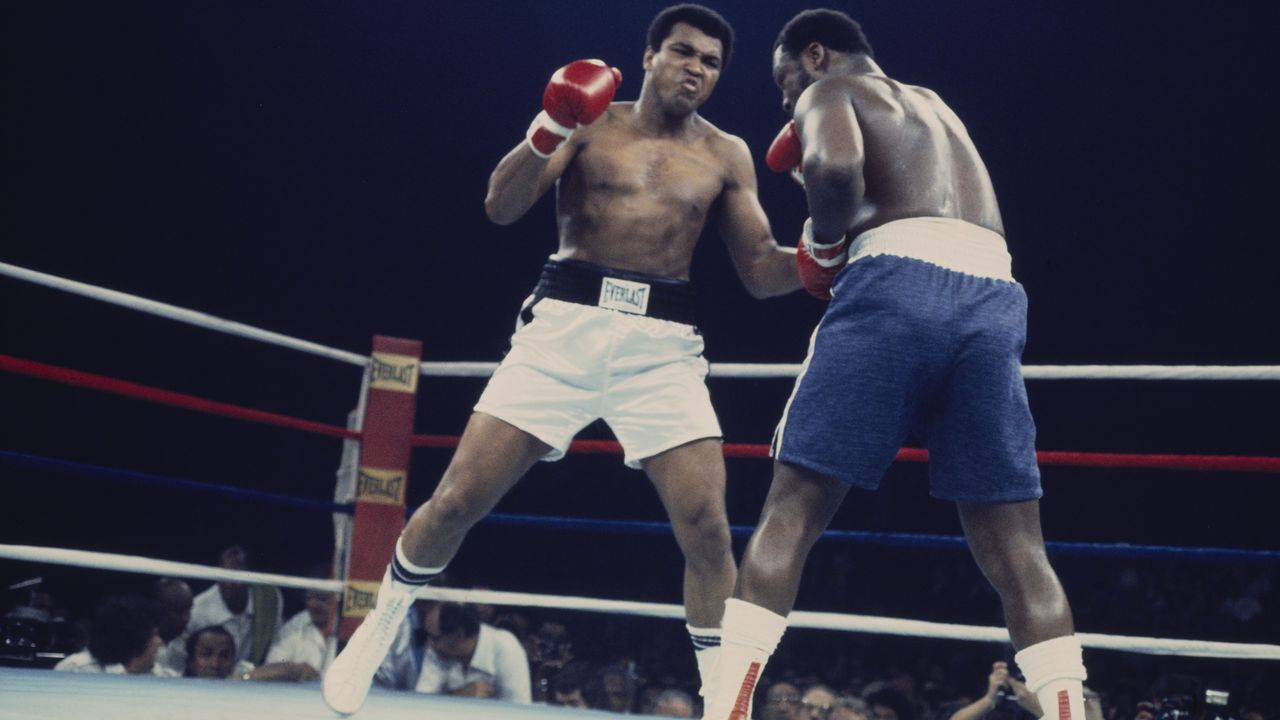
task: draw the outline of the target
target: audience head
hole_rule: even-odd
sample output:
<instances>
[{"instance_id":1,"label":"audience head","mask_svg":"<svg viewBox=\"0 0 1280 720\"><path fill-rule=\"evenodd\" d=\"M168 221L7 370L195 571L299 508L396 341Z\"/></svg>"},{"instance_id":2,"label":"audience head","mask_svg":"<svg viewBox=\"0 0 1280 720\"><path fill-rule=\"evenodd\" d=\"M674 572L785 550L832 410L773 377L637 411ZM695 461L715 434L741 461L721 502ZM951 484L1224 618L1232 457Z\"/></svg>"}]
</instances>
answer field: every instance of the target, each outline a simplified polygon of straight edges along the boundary
<instances>
[{"instance_id":1,"label":"audience head","mask_svg":"<svg viewBox=\"0 0 1280 720\"><path fill-rule=\"evenodd\" d=\"M153 603L140 595L128 595L107 598L98 605L92 617L88 649L91 655L103 666L122 664L128 674L143 674L152 672L156 655L162 644L158 631L158 613Z\"/></svg>"},{"instance_id":2,"label":"audience head","mask_svg":"<svg viewBox=\"0 0 1280 720\"><path fill-rule=\"evenodd\" d=\"M860 698L844 695L836 697L832 702L828 716L828 720L870 720L870 713L867 703Z\"/></svg>"},{"instance_id":3,"label":"audience head","mask_svg":"<svg viewBox=\"0 0 1280 720\"><path fill-rule=\"evenodd\" d=\"M474 653L479 632L480 622L473 606L449 601L431 606L425 614L424 623L430 648L442 658L469 661Z\"/></svg>"},{"instance_id":4,"label":"audience head","mask_svg":"<svg viewBox=\"0 0 1280 720\"><path fill-rule=\"evenodd\" d=\"M183 580L176 578L162 577L155 582L152 589L152 598L158 608L158 629L162 640L167 643L179 637L185 630L190 620L193 603L193 594L188 584Z\"/></svg>"},{"instance_id":5,"label":"audience head","mask_svg":"<svg viewBox=\"0 0 1280 720\"><path fill-rule=\"evenodd\" d=\"M662 691L656 698L653 714L658 716L680 718L694 718L694 704L690 694L678 689L670 688Z\"/></svg>"},{"instance_id":6,"label":"audience head","mask_svg":"<svg viewBox=\"0 0 1280 720\"><path fill-rule=\"evenodd\" d=\"M193 677L225 679L231 675L237 663L237 653L234 638L224 627L216 625L197 630L188 637L186 644L187 658L183 676Z\"/></svg>"},{"instance_id":7,"label":"audience head","mask_svg":"<svg viewBox=\"0 0 1280 720\"><path fill-rule=\"evenodd\" d=\"M632 712L637 692L637 679L632 660L610 664L600 671L599 677L601 689L601 708L619 713L628 713Z\"/></svg>"},{"instance_id":8,"label":"audience head","mask_svg":"<svg viewBox=\"0 0 1280 720\"><path fill-rule=\"evenodd\" d=\"M778 681L769 686L765 694L763 716L764 720L801 720L801 693L798 687L791 682L783 681Z\"/></svg>"},{"instance_id":9,"label":"audience head","mask_svg":"<svg viewBox=\"0 0 1280 720\"><path fill-rule=\"evenodd\" d=\"M824 720L829 713L835 694L828 685L816 684L806 688L801 697L802 717L811 720Z\"/></svg>"},{"instance_id":10,"label":"audience head","mask_svg":"<svg viewBox=\"0 0 1280 720\"><path fill-rule=\"evenodd\" d=\"M249 586L243 583L228 581L222 581L217 584L224 603L235 614L243 613L247 609L249 597ZM243 546L234 545L225 549L220 555L219 566L224 569L244 571L248 569L248 561L247 552Z\"/></svg>"},{"instance_id":11,"label":"audience head","mask_svg":"<svg viewBox=\"0 0 1280 720\"><path fill-rule=\"evenodd\" d=\"M588 708L593 706L590 697L595 674L594 670L590 664L578 661L569 663L557 672L552 681L551 686L552 692L549 701L551 705L576 708Z\"/></svg>"}]
</instances>

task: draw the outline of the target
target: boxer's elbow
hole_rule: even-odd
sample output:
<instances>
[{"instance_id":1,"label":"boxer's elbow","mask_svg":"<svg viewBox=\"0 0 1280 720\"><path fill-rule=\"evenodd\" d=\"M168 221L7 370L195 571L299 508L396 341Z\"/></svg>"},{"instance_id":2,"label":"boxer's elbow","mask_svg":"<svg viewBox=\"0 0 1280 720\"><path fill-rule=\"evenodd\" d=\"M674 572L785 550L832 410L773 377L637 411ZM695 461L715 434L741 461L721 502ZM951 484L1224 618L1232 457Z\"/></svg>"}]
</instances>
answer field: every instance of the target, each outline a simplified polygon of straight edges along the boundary
<instances>
[{"instance_id":1,"label":"boxer's elbow","mask_svg":"<svg viewBox=\"0 0 1280 720\"><path fill-rule=\"evenodd\" d=\"M857 163L827 160L817 162L812 166L806 165L804 171L805 183L807 187L817 187L822 188L828 192L847 192L861 196L862 176L861 168Z\"/></svg>"},{"instance_id":2,"label":"boxer's elbow","mask_svg":"<svg viewBox=\"0 0 1280 720\"><path fill-rule=\"evenodd\" d=\"M504 202L501 196L491 191L486 196L484 202L485 213L489 220L498 225L506 226L514 223L523 215L523 211L512 207L510 203Z\"/></svg>"}]
</instances>

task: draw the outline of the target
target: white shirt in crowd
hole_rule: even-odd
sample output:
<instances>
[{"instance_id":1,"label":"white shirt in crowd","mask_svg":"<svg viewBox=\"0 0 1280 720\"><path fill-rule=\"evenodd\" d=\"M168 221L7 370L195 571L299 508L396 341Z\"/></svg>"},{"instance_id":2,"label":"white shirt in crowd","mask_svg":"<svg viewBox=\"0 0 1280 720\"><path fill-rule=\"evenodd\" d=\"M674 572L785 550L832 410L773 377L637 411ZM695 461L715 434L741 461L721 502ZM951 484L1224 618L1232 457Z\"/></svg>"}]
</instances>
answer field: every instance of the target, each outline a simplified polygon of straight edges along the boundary
<instances>
[{"instance_id":1,"label":"white shirt in crowd","mask_svg":"<svg viewBox=\"0 0 1280 720\"><path fill-rule=\"evenodd\" d=\"M117 674L126 674L125 666L119 663L103 666L91 653L86 649L68 656L54 666L54 670L66 672ZM174 677L179 674L157 661L149 674L161 677Z\"/></svg>"},{"instance_id":2,"label":"white shirt in crowd","mask_svg":"<svg viewBox=\"0 0 1280 720\"><path fill-rule=\"evenodd\" d=\"M497 699L520 703L531 703L531 686L529 666L526 652L518 640L512 633L481 623L476 648L469 665L464 666L461 661L441 658L428 646L423 656L423 665L414 689L423 693L447 693L464 687L478 680L486 681L495 687Z\"/></svg>"},{"instance_id":3,"label":"white shirt in crowd","mask_svg":"<svg viewBox=\"0 0 1280 720\"><path fill-rule=\"evenodd\" d=\"M265 663L288 662L298 662L308 664L318 672L323 673L335 654L335 638L326 638L312 620L310 613L304 609L293 616L278 630L266 657Z\"/></svg>"},{"instance_id":4,"label":"white shirt in crowd","mask_svg":"<svg viewBox=\"0 0 1280 720\"><path fill-rule=\"evenodd\" d=\"M233 613L224 602L216 584L195 596L186 635L213 625L221 625L231 634L235 641L238 661L247 660L251 650L254 618L255 612L253 594L250 595L244 612L238 615ZM279 628L282 622L282 601L278 600L276 604L276 615L273 627ZM278 595L280 590L274 589Z\"/></svg>"}]
</instances>

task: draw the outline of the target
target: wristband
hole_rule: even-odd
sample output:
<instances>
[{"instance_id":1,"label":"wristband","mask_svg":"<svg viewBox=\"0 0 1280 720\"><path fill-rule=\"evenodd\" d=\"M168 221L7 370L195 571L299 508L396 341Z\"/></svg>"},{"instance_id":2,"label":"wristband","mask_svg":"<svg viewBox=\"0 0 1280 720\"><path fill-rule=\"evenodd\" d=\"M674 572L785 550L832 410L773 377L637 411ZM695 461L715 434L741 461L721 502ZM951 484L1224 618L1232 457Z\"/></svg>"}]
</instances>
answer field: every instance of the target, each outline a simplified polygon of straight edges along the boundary
<instances>
[{"instance_id":1,"label":"wristband","mask_svg":"<svg viewBox=\"0 0 1280 720\"><path fill-rule=\"evenodd\" d=\"M815 264L825 268L829 268L844 264L847 258L846 237L842 235L838 241L826 244L815 242L812 227L812 219L808 218L805 223L803 231L803 239L805 247Z\"/></svg>"},{"instance_id":2,"label":"wristband","mask_svg":"<svg viewBox=\"0 0 1280 720\"><path fill-rule=\"evenodd\" d=\"M543 159L548 159L560 145L572 135L575 129L561 125L551 118L545 110L535 116L526 133L526 139L533 153Z\"/></svg>"}]
</instances>

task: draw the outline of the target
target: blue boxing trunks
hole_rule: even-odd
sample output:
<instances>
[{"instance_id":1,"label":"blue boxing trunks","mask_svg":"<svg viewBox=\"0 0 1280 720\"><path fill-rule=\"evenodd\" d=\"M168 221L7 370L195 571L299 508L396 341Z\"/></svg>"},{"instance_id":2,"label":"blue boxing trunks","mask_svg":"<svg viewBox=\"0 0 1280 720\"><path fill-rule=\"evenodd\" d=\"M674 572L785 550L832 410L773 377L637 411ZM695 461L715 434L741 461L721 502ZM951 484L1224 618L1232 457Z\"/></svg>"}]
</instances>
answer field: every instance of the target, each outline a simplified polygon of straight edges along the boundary
<instances>
[{"instance_id":1,"label":"blue boxing trunks","mask_svg":"<svg viewBox=\"0 0 1280 720\"><path fill-rule=\"evenodd\" d=\"M892 222L859 235L851 244L849 265L835 279L832 300L811 339L808 355L774 437L772 453L775 458L865 489L876 489L907 435L914 431L929 447L930 495L952 501L1003 502L1036 499L1042 494L1034 447L1035 432L1021 372L1021 356L1025 342L1027 297L1021 285L1014 281L1003 236L964 221L942 218L914 218Z\"/></svg>"}]
</instances>

